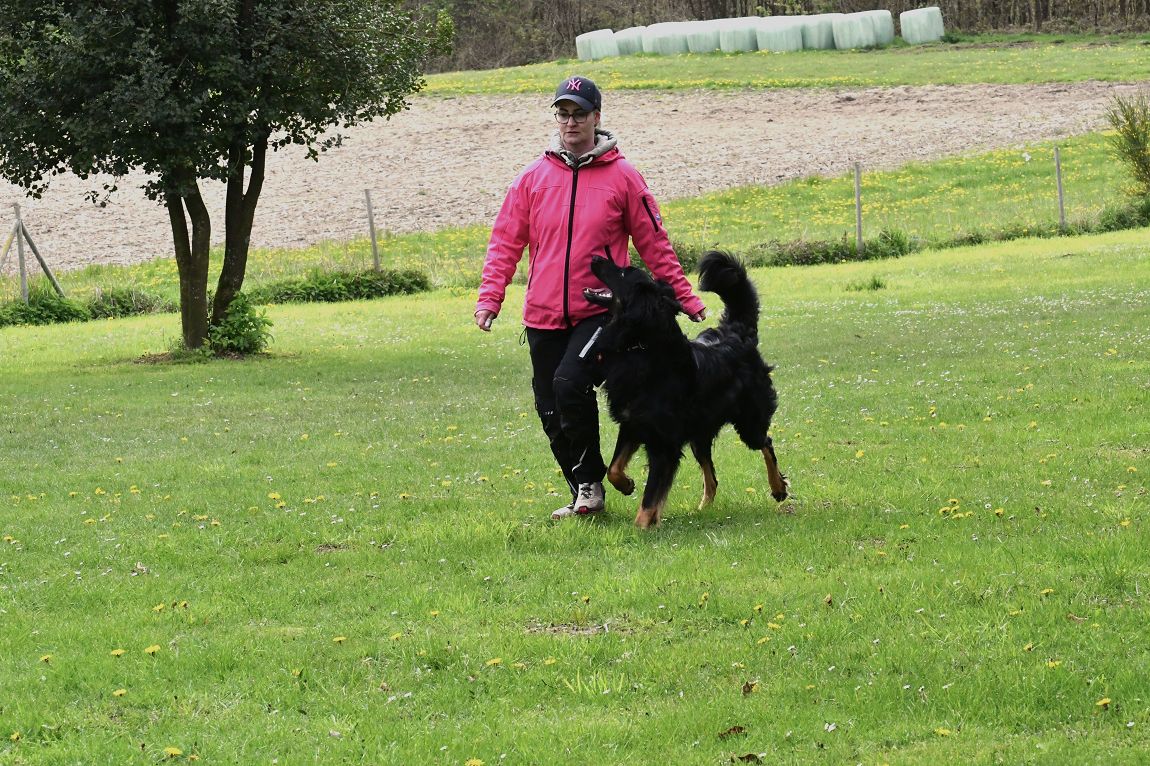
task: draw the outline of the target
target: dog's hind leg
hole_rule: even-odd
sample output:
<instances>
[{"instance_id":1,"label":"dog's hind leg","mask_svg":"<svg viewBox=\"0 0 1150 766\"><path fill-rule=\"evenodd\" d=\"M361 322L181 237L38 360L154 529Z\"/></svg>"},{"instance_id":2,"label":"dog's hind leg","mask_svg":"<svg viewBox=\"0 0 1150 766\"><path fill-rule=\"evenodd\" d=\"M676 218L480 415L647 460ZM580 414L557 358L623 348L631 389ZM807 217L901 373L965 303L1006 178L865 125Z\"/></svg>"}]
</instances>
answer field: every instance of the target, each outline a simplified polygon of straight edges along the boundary
<instances>
[{"instance_id":1,"label":"dog's hind leg","mask_svg":"<svg viewBox=\"0 0 1150 766\"><path fill-rule=\"evenodd\" d=\"M767 437L766 444L761 450L765 462L773 498L780 503L788 497L789 482L779 469L771 438Z\"/></svg>"},{"instance_id":2,"label":"dog's hind leg","mask_svg":"<svg viewBox=\"0 0 1150 766\"><path fill-rule=\"evenodd\" d=\"M649 444L647 448L649 460L648 480L645 487L641 505L635 520L636 526L645 529L660 522L662 509L666 503L682 453L675 449L655 449Z\"/></svg>"},{"instance_id":3,"label":"dog's hind leg","mask_svg":"<svg viewBox=\"0 0 1150 766\"><path fill-rule=\"evenodd\" d=\"M702 510L708 506L714 501L718 484L714 469L711 451L712 443L700 444L692 441L691 445L692 451L702 471L703 479L703 495L697 510Z\"/></svg>"},{"instance_id":4,"label":"dog's hind leg","mask_svg":"<svg viewBox=\"0 0 1150 766\"><path fill-rule=\"evenodd\" d=\"M607 477L612 486L624 495L631 495L635 488L635 482L626 472L630 461L640 446L638 442L631 438L625 426L621 426L619 432L614 453L608 468Z\"/></svg>"}]
</instances>

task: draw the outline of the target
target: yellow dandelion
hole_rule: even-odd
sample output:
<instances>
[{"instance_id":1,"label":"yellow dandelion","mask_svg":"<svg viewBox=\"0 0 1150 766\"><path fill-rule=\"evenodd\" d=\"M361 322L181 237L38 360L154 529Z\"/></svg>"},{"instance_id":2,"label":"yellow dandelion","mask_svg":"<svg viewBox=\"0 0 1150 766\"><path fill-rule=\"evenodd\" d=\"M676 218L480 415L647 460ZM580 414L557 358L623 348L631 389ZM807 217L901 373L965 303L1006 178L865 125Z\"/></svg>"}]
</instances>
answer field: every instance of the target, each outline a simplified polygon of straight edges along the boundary
<instances>
[{"instance_id":1,"label":"yellow dandelion","mask_svg":"<svg viewBox=\"0 0 1150 766\"><path fill-rule=\"evenodd\" d=\"M439 610L431 610L428 614L432 617L437 617L441 614Z\"/></svg>"},{"instance_id":2,"label":"yellow dandelion","mask_svg":"<svg viewBox=\"0 0 1150 766\"><path fill-rule=\"evenodd\" d=\"M484 766L484 761L477 758L472 758L465 761L465 766Z\"/></svg>"},{"instance_id":3,"label":"yellow dandelion","mask_svg":"<svg viewBox=\"0 0 1150 766\"><path fill-rule=\"evenodd\" d=\"M1096 702L1096 706L1101 708L1104 710L1108 710L1111 703L1111 699L1109 697L1105 697Z\"/></svg>"},{"instance_id":4,"label":"yellow dandelion","mask_svg":"<svg viewBox=\"0 0 1150 766\"><path fill-rule=\"evenodd\" d=\"M152 609L155 612L160 612L164 610L166 606L163 602L155 605Z\"/></svg>"},{"instance_id":5,"label":"yellow dandelion","mask_svg":"<svg viewBox=\"0 0 1150 766\"><path fill-rule=\"evenodd\" d=\"M396 632L390 636L390 640L395 641L400 640L403 636L403 632Z\"/></svg>"},{"instance_id":6,"label":"yellow dandelion","mask_svg":"<svg viewBox=\"0 0 1150 766\"><path fill-rule=\"evenodd\" d=\"M497 666L501 665L503 661L501 658L496 657L488 660L485 664L486 666L491 667Z\"/></svg>"},{"instance_id":7,"label":"yellow dandelion","mask_svg":"<svg viewBox=\"0 0 1150 766\"><path fill-rule=\"evenodd\" d=\"M9 736L10 741L14 742L18 742L22 737L21 732L15 731L17 732L12 732Z\"/></svg>"},{"instance_id":8,"label":"yellow dandelion","mask_svg":"<svg viewBox=\"0 0 1150 766\"><path fill-rule=\"evenodd\" d=\"M340 644L344 643L348 637L340 635L333 638L333 643Z\"/></svg>"},{"instance_id":9,"label":"yellow dandelion","mask_svg":"<svg viewBox=\"0 0 1150 766\"><path fill-rule=\"evenodd\" d=\"M121 648L117 648L110 652L111 656L115 657L119 657L123 656L126 652L126 650Z\"/></svg>"},{"instance_id":10,"label":"yellow dandelion","mask_svg":"<svg viewBox=\"0 0 1150 766\"><path fill-rule=\"evenodd\" d=\"M1032 652L1035 647L1034 642L1028 642L1022 649L1027 652Z\"/></svg>"},{"instance_id":11,"label":"yellow dandelion","mask_svg":"<svg viewBox=\"0 0 1150 766\"><path fill-rule=\"evenodd\" d=\"M934 731L936 735L946 737L951 736L952 732L949 728L938 727Z\"/></svg>"},{"instance_id":12,"label":"yellow dandelion","mask_svg":"<svg viewBox=\"0 0 1150 766\"><path fill-rule=\"evenodd\" d=\"M1050 588L1044 588L1040 593L1040 595L1045 597L1046 596L1051 595L1054 591L1054 589Z\"/></svg>"},{"instance_id":13,"label":"yellow dandelion","mask_svg":"<svg viewBox=\"0 0 1150 766\"><path fill-rule=\"evenodd\" d=\"M126 695L126 690L122 688L113 691L112 694L115 697L122 697Z\"/></svg>"},{"instance_id":14,"label":"yellow dandelion","mask_svg":"<svg viewBox=\"0 0 1150 766\"><path fill-rule=\"evenodd\" d=\"M50 654L46 654L40 657L40 661L44 663L50 663L54 657Z\"/></svg>"},{"instance_id":15,"label":"yellow dandelion","mask_svg":"<svg viewBox=\"0 0 1150 766\"><path fill-rule=\"evenodd\" d=\"M553 665L557 663L556 659L552 657L545 658L543 665L548 666Z\"/></svg>"},{"instance_id":16,"label":"yellow dandelion","mask_svg":"<svg viewBox=\"0 0 1150 766\"><path fill-rule=\"evenodd\" d=\"M145 653L151 656L156 655L160 651L161 647L155 644L144 649Z\"/></svg>"},{"instance_id":17,"label":"yellow dandelion","mask_svg":"<svg viewBox=\"0 0 1150 766\"><path fill-rule=\"evenodd\" d=\"M865 450L860 449L856 451L855 456L857 458L862 458L865 454Z\"/></svg>"},{"instance_id":18,"label":"yellow dandelion","mask_svg":"<svg viewBox=\"0 0 1150 766\"><path fill-rule=\"evenodd\" d=\"M755 613L760 613L763 611L764 605L762 604L757 604L753 609Z\"/></svg>"},{"instance_id":19,"label":"yellow dandelion","mask_svg":"<svg viewBox=\"0 0 1150 766\"><path fill-rule=\"evenodd\" d=\"M1048 660L1046 664L1049 669L1057 668L1062 665L1062 660Z\"/></svg>"},{"instance_id":20,"label":"yellow dandelion","mask_svg":"<svg viewBox=\"0 0 1150 766\"><path fill-rule=\"evenodd\" d=\"M1124 519L1118 524L1122 527L1128 527L1131 525L1131 521L1128 519Z\"/></svg>"},{"instance_id":21,"label":"yellow dandelion","mask_svg":"<svg viewBox=\"0 0 1150 766\"><path fill-rule=\"evenodd\" d=\"M169 746L164 748L163 753L169 758L176 758L182 755L183 751L177 747Z\"/></svg>"},{"instance_id":22,"label":"yellow dandelion","mask_svg":"<svg viewBox=\"0 0 1150 766\"><path fill-rule=\"evenodd\" d=\"M771 641L771 636L763 636L757 640L756 644L761 645Z\"/></svg>"}]
</instances>

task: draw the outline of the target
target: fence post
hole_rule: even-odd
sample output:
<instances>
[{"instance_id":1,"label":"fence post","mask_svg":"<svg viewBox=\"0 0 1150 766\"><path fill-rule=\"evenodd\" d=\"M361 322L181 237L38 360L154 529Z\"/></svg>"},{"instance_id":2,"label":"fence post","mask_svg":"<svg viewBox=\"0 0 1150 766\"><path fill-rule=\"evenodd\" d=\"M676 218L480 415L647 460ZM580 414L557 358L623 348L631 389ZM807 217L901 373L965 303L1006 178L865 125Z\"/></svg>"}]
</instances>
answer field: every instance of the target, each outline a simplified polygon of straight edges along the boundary
<instances>
[{"instance_id":1,"label":"fence post","mask_svg":"<svg viewBox=\"0 0 1150 766\"><path fill-rule=\"evenodd\" d=\"M1064 198L1064 191L1060 158L1060 148L1056 145L1054 153L1058 198L1059 214L1059 227L1060 231L1065 231L1066 227L1066 222Z\"/></svg>"},{"instance_id":2,"label":"fence post","mask_svg":"<svg viewBox=\"0 0 1150 766\"><path fill-rule=\"evenodd\" d=\"M856 252L861 255L864 251L862 220L861 187L861 162L854 162L854 169L855 195L856 221Z\"/></svg>"},{"instance_id":3,"label":"fence post","mask_svg":"<svg viewBox=\"0 0 1150 766\"><path fill-rule=\"evenodd\" d=\"M381 269L374 218L370 189L364 189L369 222L369 227L373 257L374 271L378 274Z\"/></svg>"},{"instance_id":4,"label":"fence post","mask_svg":"<svg viewBox=\"0 0 1150 766\"><path fill-rule=\"evenodd\" d=\"M23 227L19 203L14 203L14 207L16 216L16 238L18 265L22 300L25 304L29 304L29 298L28 283L24 247Z\"/></svg>"}]
</instances>

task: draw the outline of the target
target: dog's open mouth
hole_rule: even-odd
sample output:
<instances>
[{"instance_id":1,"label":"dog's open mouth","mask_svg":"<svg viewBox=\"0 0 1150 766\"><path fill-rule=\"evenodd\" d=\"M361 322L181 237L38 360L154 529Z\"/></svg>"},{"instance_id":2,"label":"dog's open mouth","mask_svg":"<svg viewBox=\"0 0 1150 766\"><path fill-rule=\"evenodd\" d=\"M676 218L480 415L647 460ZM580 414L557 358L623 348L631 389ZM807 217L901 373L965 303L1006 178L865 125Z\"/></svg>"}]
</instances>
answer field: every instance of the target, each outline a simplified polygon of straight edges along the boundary
<instances>
[{"instance_id":1,"label":"dog's open mouth","mask_svg":"<svg viewBox=\"0 0 1150 766\"><path fill-rule=\"evenodd\" d=\"M589 302L596 303L600 305L606 305L613 299L613 292L608 288L585 288L583 292L585 297Z\"/></svg>"}]
</instances>

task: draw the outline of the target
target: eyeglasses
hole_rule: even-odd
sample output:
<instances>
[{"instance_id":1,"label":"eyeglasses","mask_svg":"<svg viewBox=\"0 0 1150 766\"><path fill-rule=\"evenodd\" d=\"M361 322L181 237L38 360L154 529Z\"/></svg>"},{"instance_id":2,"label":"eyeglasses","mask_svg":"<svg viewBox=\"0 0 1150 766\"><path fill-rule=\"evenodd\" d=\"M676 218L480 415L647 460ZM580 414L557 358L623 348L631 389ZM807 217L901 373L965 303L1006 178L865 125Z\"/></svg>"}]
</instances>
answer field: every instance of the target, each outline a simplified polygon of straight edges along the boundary
<instances>
[{"instance_id":1,"label":"eyeglasses","mask_svg":"<svg viewBox=\"0 0 1150 766\"><path fill-rule=\"evenodd\" d=\"M586 111L579 111L572 113L560 110L554 112L554 116L557 123L564 124L570 120L577 124L581 124L585 123L591 113Z\"/></svg>"}]
</instances>

